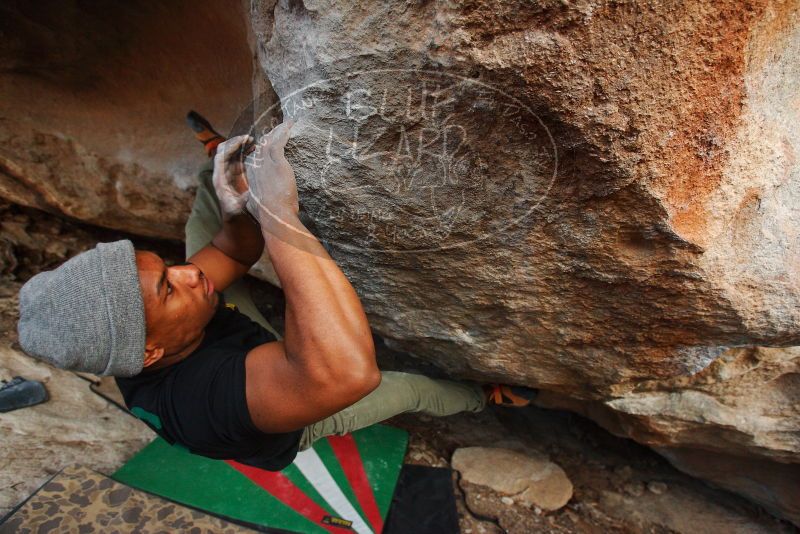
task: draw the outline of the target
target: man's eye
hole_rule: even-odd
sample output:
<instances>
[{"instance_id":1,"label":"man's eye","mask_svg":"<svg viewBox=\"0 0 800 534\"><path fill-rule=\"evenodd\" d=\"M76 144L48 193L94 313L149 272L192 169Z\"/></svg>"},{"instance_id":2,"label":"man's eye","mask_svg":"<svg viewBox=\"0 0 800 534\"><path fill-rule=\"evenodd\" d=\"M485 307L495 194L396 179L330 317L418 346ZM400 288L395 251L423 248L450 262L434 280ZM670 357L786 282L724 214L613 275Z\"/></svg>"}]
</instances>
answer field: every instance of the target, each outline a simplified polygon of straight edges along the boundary
<instances>
[{"instance_id":1,"label":"man's eye","mask_svg":"<svg viewBox=\"0 0 800 534\"><path fill-rule=\"evenodd\" d=\"M171 294L172 292L173 287L168 281L167 283L167 295Z\"/></svg>"}]
</instances>

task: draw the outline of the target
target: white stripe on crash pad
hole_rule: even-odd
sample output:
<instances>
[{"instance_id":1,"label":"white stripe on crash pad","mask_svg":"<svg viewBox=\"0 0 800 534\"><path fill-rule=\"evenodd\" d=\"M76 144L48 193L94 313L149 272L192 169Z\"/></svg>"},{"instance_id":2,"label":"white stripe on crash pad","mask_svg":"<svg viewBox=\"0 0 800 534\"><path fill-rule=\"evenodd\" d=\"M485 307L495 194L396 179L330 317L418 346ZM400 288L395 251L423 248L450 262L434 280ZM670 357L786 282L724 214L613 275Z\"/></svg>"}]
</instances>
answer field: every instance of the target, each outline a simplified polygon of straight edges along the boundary
<instances>
[{"instance_id":1,"label":"white stripe on crash pad","mask_svg":"<svg viewBox=\"0 0 800 534\"><path fill-rule=\"evenodd\" d=\"M297 453L294 463L305 477L325 500L339 515L343 519L352 521L352 529L360 534L373 534L371 528L367 525L337 484L314 449L310 448Z\"/></svg>"}]
</instances>

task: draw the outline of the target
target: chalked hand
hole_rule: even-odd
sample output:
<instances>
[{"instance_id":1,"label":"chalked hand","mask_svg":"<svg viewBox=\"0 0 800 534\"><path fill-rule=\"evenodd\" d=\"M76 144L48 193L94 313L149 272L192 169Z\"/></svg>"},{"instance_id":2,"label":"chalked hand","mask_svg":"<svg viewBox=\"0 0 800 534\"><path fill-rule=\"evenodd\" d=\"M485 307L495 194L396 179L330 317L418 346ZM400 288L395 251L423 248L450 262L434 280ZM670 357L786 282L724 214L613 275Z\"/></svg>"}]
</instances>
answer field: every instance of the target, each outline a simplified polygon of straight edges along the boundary
<instances>
[{"instance_id":1,"label":"chalked hand","mask_svg":"<svg viewBox=\"0 0 800 534\"><path fill-rule=\"evenodd\" d=\"M212 181L219 201L221 214L224 221L228 221L232 218L243 213L250 195L245 170L245 160L247 151L251 148L253 139L248 135L241 135L227 140L217 146L217 150L214 159L214 165Z\"/></svg>"},{"instance_id":2,"label":"chalked hand","mask_svg":"<svg viewBox=\"0 0 800 534\"><path fill-rule=\"evenodd\" d=\"M284 154L284 149L289 137L290 130L295 122L287 121L277 126L258 141L256 148L248 158L246 168L247 181L249 186L249 196L246 201L246 208L263 227L270 227L276 223L290 223L298 217L299 205L295 174Z\"/></svg>"}]
</instances>

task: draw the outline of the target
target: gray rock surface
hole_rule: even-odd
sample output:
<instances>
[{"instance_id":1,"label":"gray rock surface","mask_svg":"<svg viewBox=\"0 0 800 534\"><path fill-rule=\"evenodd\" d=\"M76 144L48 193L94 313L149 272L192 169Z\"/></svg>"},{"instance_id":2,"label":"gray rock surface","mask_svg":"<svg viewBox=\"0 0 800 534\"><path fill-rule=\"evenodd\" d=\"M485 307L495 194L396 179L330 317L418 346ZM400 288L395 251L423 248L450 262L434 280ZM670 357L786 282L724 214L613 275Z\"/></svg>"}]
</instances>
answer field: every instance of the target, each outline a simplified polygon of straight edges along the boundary
<instances>
[{"instance_id":1,"label":"gray rock surface","mask_svg":"<svg viewBox=\"0 0 800 534\"><path fill-rule=\"evenodd\" d=\"M601 506L613 517L625 520L640 532L646 532L659 527L681 534L695 534L699 532L723 532L733 534L769 534L774 532L773 526L761 525L742 520L723 506L713 502L698 502L694 496L683 490L679 490L669 494L656 495L648 493L638 496L625 495L611 491L603 492L600 499Z\"/></svg>"},{"instance_id":2,"label":"gray rock surface","mask_svg":"<svg viewBox=\"0 0 800 534\"><path fill-rule=\"evenodd\" d=\"M667 5L546 2L522 8L513 2L402 5L365 1L346 6L326 1L257 3L254 24L259 62L281 100L284 114L299 121L286 152L297 170L304 208L359 291L374 328L398 347L463 376L528 384L567 398L562 404L604 421L609 413L617 432L650 444L742 456L744 473L718 470L712 481L739 491L800 524L791 489L799 461L794 348L748 365L726 350L743 345L791 346L800 342L800 274L798 258L800 223L800 117L796 89L800 76L800 1ZM710 385L699 392L690 378L721 357ZM762 462L775 466L767 477ZM675 462L692 472L692 462Z\"/></svg>"},{"instance_id":3,"label":"gray rock surface","mask_svg":"<svg viewBox=\"0 0 800 534\"><path fill-rule=\"evenodd\" d=\"M513 3L475 3L457 8L430 4L402 7L367 0L349 8L325 1L276 4L273 24L255 28L261 65L281 99L284 113L299 121L287 152L297 171L303 204L359 289L375 328L402 348L463 373L528 383L586 398L623 394L644 380L682 375L703 369L729 345L768 343L786 345L800 342L800 274L796 262L798 167L794 154L800 139L793 88L798 80L796 50L800 43L796 2L743 6L737 2L687 6L683 9L549 4L518 11Z\"/></svg>"},{"instance_id":4,"label":"gray rock surface","mask_svg":"<svg viewBox=\"0 0 800 534\"><path fill-rule=\"evenodd\" d=\"M509 449L482 447L466 447L457 449L453 454L451 461L452 467L460 472L463 480L469 483L486 486L504 495L504 503L509 505L517 502L533 508L537 507L543 510L558 510L569 501L573 493L573 485L560 466L539 455L526 454Z\"/></svg>"},{"instance_id":5,"label":"gray rock surface","mask_svg":"<svg viewBox=\"0 0 800 534\"><path fill-rule=\"evenodd\" d=\"M590 417L615 434L632 438L653 447L680 469L710 481L721 487L750 497L775 513L799 522L800 515L800 463L797 458L800 447L800 390L800 347L787 348L763 348L731 349L701 372L689 377L641 383L636 392L603 402L579 401L563 395L543 391L536 403L543 407L569 409Z\"/></svg>"},{"instance_id":6,"label":"gray rock surface","mask_svg":"<svg viewBox=\"0 0 800 534\"><path fill-rule=\"evenodd\" d=\"M18 375L43 382L50 398L45 403L2 414L0 418L0 433L3 437L2 459L4 467L0 472L0 517L8 512L62 468L77 463L105 473L112 473L126 462L130 457L153 439L155 435L147 426L91 391L90 384L72 373L59 370L33 360L22 353L2 344L0 348L0 378L7 379Z\"/></svg>"}]
</instances>

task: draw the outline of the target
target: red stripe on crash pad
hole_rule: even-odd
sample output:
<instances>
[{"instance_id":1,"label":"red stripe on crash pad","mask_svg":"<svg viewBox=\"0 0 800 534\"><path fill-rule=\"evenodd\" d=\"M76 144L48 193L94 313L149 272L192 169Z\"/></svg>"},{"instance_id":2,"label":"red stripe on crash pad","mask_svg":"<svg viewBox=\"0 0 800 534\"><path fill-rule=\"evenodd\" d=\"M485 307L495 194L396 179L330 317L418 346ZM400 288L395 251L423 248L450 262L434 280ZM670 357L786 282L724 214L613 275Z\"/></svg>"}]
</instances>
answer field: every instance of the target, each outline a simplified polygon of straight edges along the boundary
<instances>
[{"instance_id":1,"label":"red stripe on crash pad","mask_svg":"<svg viewBox=\"0 0 800 534\"><path fill-rule=\"evenodd\" d=\"M367 519L376 533L382 532L383 526L383 519L378 508L372 488L363 466L363 462L354 439L351 434L341 436L328 436L327 439L344 472L346 477L352 488Z\"/></svg>"},{"instance_id":2,"label":"red stripe on crash pad","mask_svg":"<svg viewBox=\"0 0 800 534\"><path fill-rule=\"evenodd\" d=\"M268 492L281 502L311 521L330 532L341 534L341 529L323 523L323 517L332 515L318 505L284 475L279 472L272 472L250 466L231 460L225 460L229 465L246 476L250 480Z\"/></svg>"}]
</instances>

